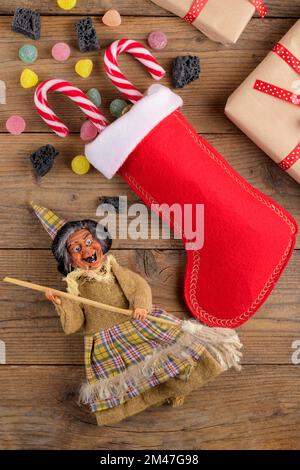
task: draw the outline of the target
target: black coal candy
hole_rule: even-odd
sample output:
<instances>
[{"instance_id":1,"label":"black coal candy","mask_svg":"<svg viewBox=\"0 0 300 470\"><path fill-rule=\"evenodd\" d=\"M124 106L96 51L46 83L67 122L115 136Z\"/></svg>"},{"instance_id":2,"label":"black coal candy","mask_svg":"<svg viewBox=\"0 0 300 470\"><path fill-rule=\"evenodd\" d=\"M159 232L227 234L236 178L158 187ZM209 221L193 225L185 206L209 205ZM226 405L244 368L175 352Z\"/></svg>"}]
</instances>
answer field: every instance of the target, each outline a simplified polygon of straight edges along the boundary
<instances>
[{"instance_id":1,"label":"black coal candy","mask_svg":"<svg viewBox=\"0 0 300 470\"><path fill-rule=\"evenodd\" d=\"M199 57L195 56L178 56L173 60L172 67L172 80L174 88L181 88L185 86L195 80L199 78L200 74L200 61Z\"/></svg>"},{"instance_id":2,"label":"black coal candy","mask_svg":"<svg viewBox=\"0 0 300 470\"><path fill-rule=\"evenodd\" d=\"M75 30L77 34L79 50L82 52L87 52L100 49L100 45L97 37L96 32L93 26L92 19L89 17L82 19L75 23Z\"/></svg>"},{"instance_id":3,"label":"black coal candy","mask_svg":"<svg viewBox=\"0 0 300 470\"><path fill-rule=\"evenodd\" d=\"M40 31L41 27L40 14L37 12L30 9L24 8L17 8L14 15L12 23L12 30L15 32L20 33L32 39L36 40L40 38Z\"/></svg>"},{"instance_id":4,"label":"black coal candy","mask_svg":"<svg viewBox=\"0 0 300 470\"><path fill-rule=\"evenodd\" d=\"M51 169L53 165L55 159L59 154L58 150L56 150L52 145L48 144L41 147L31 154L30 159L34 170L37 175L41 177L47 174Z\"/></svg>"}]
</instances>

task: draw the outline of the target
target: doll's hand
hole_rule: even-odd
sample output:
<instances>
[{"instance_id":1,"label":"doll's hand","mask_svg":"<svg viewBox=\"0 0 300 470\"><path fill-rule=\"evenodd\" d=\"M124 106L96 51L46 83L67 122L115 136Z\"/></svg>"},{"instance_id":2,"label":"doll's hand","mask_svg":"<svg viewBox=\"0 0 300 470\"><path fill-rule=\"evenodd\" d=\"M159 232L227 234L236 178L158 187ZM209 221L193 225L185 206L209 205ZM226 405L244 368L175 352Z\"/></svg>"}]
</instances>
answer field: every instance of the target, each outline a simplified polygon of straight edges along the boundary
<instances>
[{"instance_id":1,"label":"doll's hand","mask_svg":"<svg viewBox=\"0 0 300 470\"><path fill-rule=\"evenodd\" d=\"M148 314L147 310L140 308L135 308L134 312L133 313L133 317L134 319L144 321L146 318Z\"/></svg>"},{"instance_id":2,"label":"doll's hand","mask_svg":"<svg viewBox=\"0 0 300 470\"><path fill-rule=\"evenodd\" d=\"M61 305L61 299L53 294L52 290L47 288L45 292L45 294L46 298L54 304L57 305Z\"/></svg>"}]
</instances>

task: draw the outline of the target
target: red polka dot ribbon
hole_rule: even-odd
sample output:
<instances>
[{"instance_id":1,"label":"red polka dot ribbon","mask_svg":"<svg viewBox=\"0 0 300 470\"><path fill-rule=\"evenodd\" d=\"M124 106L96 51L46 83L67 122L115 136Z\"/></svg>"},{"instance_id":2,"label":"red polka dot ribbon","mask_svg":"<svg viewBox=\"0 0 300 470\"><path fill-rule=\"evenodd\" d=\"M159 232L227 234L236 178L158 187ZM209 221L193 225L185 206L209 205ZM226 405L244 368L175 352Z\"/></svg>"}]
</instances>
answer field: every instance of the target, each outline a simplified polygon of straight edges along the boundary
<instances>
[{"instance_id":1,"label":"red polka dot ribbon","mask_svg":"<svg viewBox=\"0 0 300 470\"><path fill-rule=\"evenodd\" d=\"M294 93L261 80L256 80L254 85L254 89L258 91L269 95L273 97L300 107L300 96ZM284 45L278 44L273 48L273 52L275 53L300 75L300 62ZM296 148L279 163L280 168L286 171L292 167L300 158L300 142L296 147Z\"/></svg>"},{"instance_id":2,"label":"red polka dot ribbon","mask_svg":"<svg viewBox=\"0 0 300 470\"><path fill-rule=\"evenodd\" d=\"M279 167L283 170L286 171L289 169L299 160L300 156L300 142L293 151L279 163Z\"/></svg>"},{"instance_id":3,"label":"red polka dot ribbon","mask_svg":"<svg viewBox=\"0 0 300 470\"><path fill-rule=\"evenodd\" d=\"M197 18L205 6L208 1L209 0L194 0L189 10L185 16L183 18L184 21L191 23L193 23ZM264 17L267 13L267 9L262 0L249 0L255 7L258 13L261 17Z\"/></svg>"},{"instance_id":4,"label":"red polka dot ribbon","mask_svg":"<svg viewBox=\"0 0 300 470\"><path fill-rule=\"evenodd\" d=\"M261 80L256 80L255 84L254 85L254 89L263 93L267 94L284 101L300 106L300 95L298 95L282 88L270 84Z\"/></svg>"}]
</instances>

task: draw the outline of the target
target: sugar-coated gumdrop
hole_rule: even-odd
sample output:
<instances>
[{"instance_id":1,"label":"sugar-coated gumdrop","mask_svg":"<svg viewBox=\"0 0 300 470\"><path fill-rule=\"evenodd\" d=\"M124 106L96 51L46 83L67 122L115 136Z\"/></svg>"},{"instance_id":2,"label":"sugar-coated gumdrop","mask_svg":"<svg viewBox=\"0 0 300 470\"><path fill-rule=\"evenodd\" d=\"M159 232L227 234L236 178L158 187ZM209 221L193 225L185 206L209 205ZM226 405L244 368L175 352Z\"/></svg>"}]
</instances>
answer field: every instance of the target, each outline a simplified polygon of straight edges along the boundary
<instances>
[{"instance_id":1,"label":"sugar-coated gumdrop","mask_svg":"<svg viewBox=\"0 0 300 470\"><path fill-rule=\"evenodd\" d=\"M165 48L167 44L167 37L165 33L158 31L154 31L149 34L147 39L149 46L153 49L157 50L161 50Z\"/></svg>"},{"instance_id":2,"label":"sugar-coated gumdrop","mask_svg":"<svg viewBox=\"0 0 300 470\"><path fill-rule=\"evenodd\" d=\"M79 175L82 175L87 174L90 168L90 164L86 157L82 155L77 155L79 156L74 157L71 163L71 165L73 172Z\"/></svg>"},{"instance_id":3,"label":"sugar-coated gumdrop","mask_svg":"<svg viewBox=\"0 0 300 470\"><path fill-rule=\"evenodd\" d=\"M89 120L87 120L82 124L80 132L80 138L84 141L90 141L94 139L97 135L98 132L97 129L93 123Z\"/></svg>"},{"instance_id":4,"label":"sugar-coated gumdrop","mask_svg":"<svg viewBox=\"0 0 300 470\"><path fill-rule=\"evenodd\" d=\"M21 61L27 64L29 64L35 62L38 56L38 51L36 47L32 45L28 44L24 45L19 49L19 57Z\"/></svg>"},{"instance_id":5,"label":"sugar-coated gumdrop","mask_svg":"<svg viewBox=\"0 0 300 470\"><path fill-rule=\"evenodd\" d=\"M13 135L20 135L25 130L26 126L25 120L20 116L16 115L12 115L6 122L6 127L7 131L11 133Z\"/></svg>"},{"instance_id":6,"label":"sugar-coated gumdrop","mask_svg":"<svg viewBox=\"0 0 300 470\"><path fill-rule=\"evenodd\" d=\"M71 51L69 45L63 42L58 42L60 43L56 43L52 48L52 56L56 61L60 62L64 62L70 57Z\"/></svg>"},{"instance_id":7,"label":"sugar-coated gumdrop","mask_svg":"<svg viewBox=\"0 0 300 470\"><path fill-rule=\"evenodd\" d=\"M93 69L93 64L92 60L88 59L82 59L78 60L75 66L75 70L77 74L83 78L88 78L90 75Z\"/></svg>"},{"instance_id":8,"label":"sugar-coated gumdrop","mask_svg":"<svg viewBox=\"0 0 300 470\"><path fill-rule=\"evenodd\" d=\"M76 6L77 0L57 0L57 3L60 8L64 10L70 10L74 8Z\"/></svg>"},{"instance_id":9,"label":"sugar-coated gumdrop","mask_svg":"<svg viewBox=\"0 0 300 470\"><path fill-rule=\"evenodd\" d=\"M95 106L100 107L102 101L100 93L96 88L91 88L91 89L86 92L88 93L86 93L89 98L93 103Z\"/></svg>"},{"instance_id":10,"label":"sugar-coated gumdrop","mask_svg":"<svg viewBox=\"0 0 300 470\"><path fill-rule=\"evenodd\" d=\"M37 85L39 80L38 75L33 71L29 69L24 69L21 75L20 79L20 83L22 87L26 89L29 88L33 87Z\"/></svg>"},{"instance_id":11,"label":"sugar-coated gumdrop","mask_svg":"<svg viewBox=\"0 0 300 470\"><path fill-rule=\"evenodd\" d=\"M127 107L128 103L124 100L120 99L114 99L110 104L110 111L113 116L118 118L119 117L120 117L124 108Z\"/></svg>"},{"instance_id":12,"label":"sugar-coated gumdrop","mask_svg":"<svg viewBox=\"0 0 300 470\"><path fill-rule=\"evenodd\" d=\"M112 27L116 27L120 25L121 25L122 20L121 19L120 13L116 10L115 9L111 9L107 11L102 18L103 23L107 26Z\"/></svg>"}]
</instances>

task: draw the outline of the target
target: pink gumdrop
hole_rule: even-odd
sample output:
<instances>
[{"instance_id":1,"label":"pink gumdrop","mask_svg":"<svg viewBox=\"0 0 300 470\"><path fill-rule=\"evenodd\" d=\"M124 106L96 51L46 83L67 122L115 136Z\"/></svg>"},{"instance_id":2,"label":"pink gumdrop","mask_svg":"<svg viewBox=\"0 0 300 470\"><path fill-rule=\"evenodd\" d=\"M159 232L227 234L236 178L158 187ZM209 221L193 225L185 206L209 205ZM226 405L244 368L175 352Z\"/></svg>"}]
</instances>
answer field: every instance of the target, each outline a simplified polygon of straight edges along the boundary
<instances>
[{"instance_id":1,"label":"pink gumdrop","mask_svg":"<svg viewBox=\"0 0 300 470\"><path fill-rule=\"evenodd\" d=\"M149 34L147 39L149 46L153 49L157 50L161 50L166 47L167 43L167 37L165 33L158 31L154 31Z\"/></svg>"},{"instance_id":2,"label":"pink gumdrop","mask_svg":"<svg viewBox=\"0 0 300 470\"><path fill-rule=\"evenodd\" d=\"M84 141L88 141L92 140L96 137L98 132L96 127L94 125L89 119L82 124L80 132L80 138Z\"/></svg>"},{"instance_id":3,"label":"pink gumdrop","mask_svg":"<svg viewBox=\"0 0 300 470\"><path fill-rule=\"evenodd\" d=\"M25 130L26 126L25 120L20 116L16 115L12 115L6 122L6 127L7 131L11 133L13 135L20 135Z\"/></svg>"},{"instance_id":4,"label":"pink gumdrop","mask_svg":"<svg viewBox=\"0 0 300 470\"><path fill-rule=\"evenodd\" d=\"M56 43L52 48L52 56L55 60L59 62L63 62L67 60L70 56L71 52L69 45L63 42L58 42L60 43Z\"/></svg>"}]
</instances>

